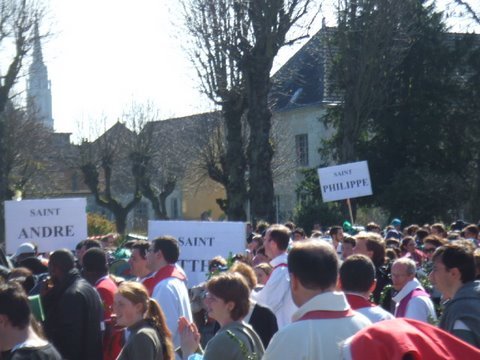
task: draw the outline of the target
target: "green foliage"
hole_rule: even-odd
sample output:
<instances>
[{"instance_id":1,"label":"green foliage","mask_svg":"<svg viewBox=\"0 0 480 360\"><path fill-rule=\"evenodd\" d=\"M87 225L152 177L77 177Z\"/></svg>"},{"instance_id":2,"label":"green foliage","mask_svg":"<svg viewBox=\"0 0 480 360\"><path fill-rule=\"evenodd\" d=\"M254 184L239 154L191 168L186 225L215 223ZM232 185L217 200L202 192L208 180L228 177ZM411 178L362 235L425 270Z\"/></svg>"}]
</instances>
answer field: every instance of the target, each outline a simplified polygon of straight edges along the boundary
<instances>
[{"instance_id":1,"label":"green foliage","mask_svg":"<svg viewBox=\"0 0 480 360\"><path fill-rule=\"evenodd\" d=\"M226 258L227 264L224 266L218 267L213 270L214 271L208 272L206 274L206 279L209 280L213 277L218 275L224 272L229 270L232 267L236 260L235 260L232 252L229 252L227 259Z\"/></svg>"},{"instance_id":2,"label":"green foliage","mask_svg":"<svg viewBox=\"0 0 480 360\"><path fill-rule=\"evenodd\" d=\"M343 223L343 218L342 211L338 202L334 202L324 203L322 199L320 188L318 175L316 169L303 170L304 179L299 185L296 190L297 196L301 200L295 209L294 214L294 221L296 225L303 228L308 234L312 229L314 224L319 223L323 226L337 225Z\"/></svg>"},{"instance_id":3,"label":"green foliage","mask_svg":"<svg viewBox=\"0 0 480 360\"><path fill-rule=\"evenodd\" d=\"M459 175L454 173L442 174L425 168L421 169L405 168L397 172L392 182L386 186L384 191L379 197L385 207L389 209L392 214L396 214L403 220L405 224L414 223L420 223L420 224L449 219L457 218L459 216L452 209L459 208L466 194L462 185L464 182Z\"/></svg>"},{"instance_id":4,"label":"green foliage","mask_svg":"<svg viewBox=\"0 0 480 360\"><path fill-rule=\"evenodd\" d=\"M391 82L389 100L367 128L371 136L359 146L359 153L369 160L373 181L376 187L377 200L392 213L402 217L407 222L429 222L439 219L446 219L456 216L451 213L460 208L467 197L466 182L461 176L470 156L459 140L463 138L467 130L464 116L460 116L455 105L463 103L462 92L463 83L459 82L457 69L462 66L461 53L448 44L444 27L439 16L428 9L423 9L423 16L418 18L416 26L419 33Z\"/></svg>"},{"instance_id":5,"label":"green foliage","mask_svg":"<svg viewBox=\"0 0 480 360\"><path fill-rule=\"evenodd\" d=\"M115 224L99 214L93 213L88 213L87 218L88 236L104 235L109 233L116 232Z\"/></svg>"},{"instance_id":6,"label":"green foliage","mask_svg":"<svg viewBox=\"0 0 480 360\"><path fill-rule=\"evenodd\" d=\"M250 353L250 352L244 342L239 339L231 330L227 330L227 335L240 347L242 355L243 356L245 360L258 360L259 358L257 353L256 352Z\"/></svg>"},{"instance_id":7,"label":"green foliage","mask_svg":"<svg viewBox=\"0 0 480 360\"><path fill-rule=\"evenodd\" d=\"M397 14L401 28L390 28L394 22L384 24L385 34L375 32L386 39L396 33L407 42L393 44L375 51L366 52L362 40L386 44L377 37L368 38L373 29L380 29L381 11L390 11L384 7L391 0L368 0L355 8L355 15L344 13L337 38L338 52L334 64L340 70L336 84L344 99L342 105L328 111L327 122L337 128L335 136L324 144L323 153L333 154L336 160L368 160L372 180L374 196L362 199L362 203L384 208L392 215L399 216L406 222L424 223L440 219L449 220L458 216L468 202L477 204L480 197L480 153L478 145L480 122L480 113L478 103L480 65L478 59L479 40L473 37L448 34L441 15L425 2L394 2L401 12ZM379 77L368 67L356 69L357 63L372 64L383 74ZM370 82L374 86L362 87ZM352 0L348 6L356 6ZM398 61L393 60L396 52ZM399 47L397 52L390 49Z\"/></svg>"}]
</instances>

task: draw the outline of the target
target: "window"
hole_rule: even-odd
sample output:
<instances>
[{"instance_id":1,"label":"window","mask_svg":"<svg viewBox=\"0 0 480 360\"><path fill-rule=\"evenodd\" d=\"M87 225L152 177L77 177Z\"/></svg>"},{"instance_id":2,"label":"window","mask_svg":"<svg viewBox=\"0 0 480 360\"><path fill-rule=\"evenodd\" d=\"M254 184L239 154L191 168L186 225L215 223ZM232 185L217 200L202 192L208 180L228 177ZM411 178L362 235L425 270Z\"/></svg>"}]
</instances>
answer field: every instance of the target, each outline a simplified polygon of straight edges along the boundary
<instances>
[{"instance_id":1,"label":"window","mask_svg":"<svg viewBox=\"0 0 480 360\"><path fill-rule=\"evenodd\" d=\"M309 159L308 158L308 134L301 134L295 136L296 158L297 156L297 165L302 166L308 166Z\"/></svg>"}]
</instances>

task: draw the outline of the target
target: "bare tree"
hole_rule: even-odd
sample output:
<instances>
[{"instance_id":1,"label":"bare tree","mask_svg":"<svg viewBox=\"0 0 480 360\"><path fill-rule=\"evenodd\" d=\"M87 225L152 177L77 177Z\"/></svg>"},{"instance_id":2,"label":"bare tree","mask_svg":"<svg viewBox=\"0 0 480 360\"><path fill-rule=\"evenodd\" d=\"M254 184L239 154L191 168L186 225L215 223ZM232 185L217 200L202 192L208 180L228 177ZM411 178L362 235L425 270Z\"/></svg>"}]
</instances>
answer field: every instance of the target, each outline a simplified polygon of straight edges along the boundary
<instances>
[{"instance_id":1,"label":"bare tree","mask_svg":"<svg viewBox=\"0 0 480 360\"><path fill-rule=\"evenodd\" d=\"M245 2L250 23L250 29L249 36L240 39L240 47L245 54L242 64L242 69L247 91L248 112L247 116L250 132L247 154L249 169L249 177L251 209L253 220L264 219L270 221L274 221L274 196L272 166L273 150L270 140L271 122L272 115L268 101L269 92L271 87L270 75L272 68L273 61L281 47L291 44L308 35L309 26L319 11L313 7L318 2L311 0L259 0ZM306 19L310 15L310 19L305 25L306 31L299 36L289 39L287 35L293 26Z\"/></svg>"},{"instance_id":2,"label":"bare tree","mask_svg":"<svg viewBox=\"0 0 480 360\"><path fill-rule=\"evenodd\" d=\"M197 155L193 160L190 173L194 186L202 184L208 178L219 184L225 189L227 189L229 180L226 154L227 148L225 132L225 120L214 118L211 129L207 132L206 141L195 143ZM227 198L220 198L216 199L217 204L224 213L228 214L228 208L229 198L227 193ZM246 125L242 119L242 126L241 141L245 143L247 138L245 133ZM237 156L245 158L245 150L243 147Z\"/></svg>"},{"instance_id":3,"label":"bare tree","mask_svg":"<svg viewBox=\"0 0 480 360\"><path fill-rule=\"evenodd\" d=\"M480 24L480 6L477 0L453 0L454 3L458 5L461 9L464 9L468 16L472 18L477 24Z\"/></svg>"},{"instance_id":4,"label":"bare tree","mask_svg":"<svg viewBox=\"0 0 480 360\"><path fill-rule=\"evenodd\" d=\"M227 178L226 158L225 151L226 151L224 121L220 121L215 124L210 133L205 144L199 144L197 149L198 155L194 160L193 165L196 176L196 180L201 183L202 182L209 178L226 188L228 179ZM227 209L221 209L225 211Z\"/></svg>"},{"instance_id":5,"label":"bare tree","mask_svg":"<svg viewBox=\"0 0 480 360\"><path fill-rule=\"evenodd\" d=\"M2 50L2 58L3 62L0 66L3 71L6 71L4 75L0 77L0 114L4 112L11 96L12 90L17 80L25 58L33 45L35 37L35 24L37 24L44 18L44 10L37 1L23 0L0 0L0 46ZM6 117L0 116L0 202L2 203L9 195L7 171L8 162L4 155L8 152L6 139L8 135L5 121ZM0 236L3 240L3 218L3 206L0 206L1 219Z\"/></svg>"},{"instance_id":6,"label":"bare tree","mask_svg":"<svg viewBox=\"0 0 480 360\"><path fill-rule=\"evenodd\" d=\"M54 189L53 183L50 174L50 156L52 152L52 133L45 128L37 119L34 113L27 112L20 108L16 109L12 102L11 105L7 106L2 115L7 135L4 140L6 144L6 153L4 153L6 176L8 183L7 197L10 198L14 195L15 191L19 191L24 195L31 193L46 193Z\"/></svg>"},{"instance_id":7,"label":"bare tree","mask_svg":"<svg viewBox=\"0 0 480 360\"><path fill-rule=\"evenodd\" d=\"M124 113L124 118L135 135L135 139L133 147L130 154L130 158L133 166L132 170L136 178L138 178L142 195L149 200L153 210L155 219L167 219L166 200L169 195L173 192L177 184L177 180L181 174L181 165L176 163L168 153L168 140L164 138L162 139L157 138L153 123L159 119L159 112L152 103L148 102L144 104L132 103L130 109Z\"/></svg>"},{"instance_id":8,"label":"bare tree","mask_svg":"<svg viewBox=\"0 0 480 360\"><path fill-rule=\"evenodd\" d=\"M200 184L197 179L198 173L195 168L194 164L199 156L199 151L208 140L211 134L219 120L219 113L204 113L173 119L156 121L147 123L142 132L144 133L151 134L153 146L155 150L152 158L151 175L152 182L156 180L158 191L162 188L167 189L166 185L171 182L175 181L175 188L187 192L194 192L199 188Z\"/></svg>"},{"instance_id":9,"label":"bare tree","mask_svg":"<svg viewBox=\"0 0 480 360\"><path fill-rule=\"evenodd\" d=\"M223 169L223 176L218 176L216 164L209 161L216 158L208 156L206 160L207 172L213 180L221 183L225 188L227 196L225 203L221 205L230 220L246 220L245 206L247 199L247 189L245 181L246 163L244 146L242 117L246 109L245 88L241 70L242 52L237 46L239 39L248 36L249 22L246 9L239 0L181 0L184 10L185 28L190 36L191 42L187 48L190 58L196 69L200 80L202 90L215 104L220 106L225 125L217 129L210 145L215 145L219 139L225 146L221 161ZM207 151L215 149L208 146L203 155L214 155ZM224 136L224 140L217 136Z\"/></svg>"},{"instance_id":10,"label":"bare tree","mask_svg":"<svg viewBox=\"0 0 480 360\"><path fill-rule=\"evenodd\" d=\"M115 218L117 232L123 234L126 229L126 222L128 214L141 200L140 182L133 169L135 165L130 166L130 173L129 168L131 149L135 139L135 135L122 124L118 122L114 126L93 142L84 141L80 146L80 168L84 176L84 181L94 196L95 200L98 205L111 211ZM122 202L122 194L131 197L124 206Z\"/></svg>"},{"instance_id":11,"label":"bare tree","mask_svg":"<svg viewBox=\"0 0 480 360\"><path fill-rule=\"evenodd\" d=\"M202 184L208 177L226 189L228 178L228 172L226 164L226 148L225 125L224 121L219 119L219 121L213 121L211 129L207 132L207 141L203 142L197 142L195 151L198 155L194 159L190 169L194 175L194 184ZM295 185L288 182L292 176L295 177L295 171L297 167L294 150L295 145L293 136L291 136L291 130L286 122L273 118L272 122L271 139L271 143L274 150L274 156L272 160L272 173L276 182L281 183L284 187L286 180L291 187ZM241 135L245 144L249 140L248 127L245 117L241 121L245 123L242 125L243 131ZM227 207L228 199L218 198L216 201L222 211L227 212ZM244 153L238 156L247 156Z\"/></svg>"},{"instance_id":12,"label":"bare tree","mask_svg":"<svg viewBox=\"0 0 480 360\"><path fill-rule=\"evenodd\" d=\"M222 114L225 120L225 159L227 204L229 218L245 219L243 208L246 198L245 176L246 172L242 136L242 115L247 108L247 120L249 128L249 141L247 150L249 191L253 218L273 220L273 184L271 164L273 152L270 142L271 116L268 101L270 86L270 76L273 60L282 46L295 42L297 38L287 39L287 34L292 27L309 13L313 0L261 0L257 1L237 0L184 0L184 4L187 29L193 40L191 46L191 57L195 64L205 93L222 108Z\"/></svg>"}]
</instances>

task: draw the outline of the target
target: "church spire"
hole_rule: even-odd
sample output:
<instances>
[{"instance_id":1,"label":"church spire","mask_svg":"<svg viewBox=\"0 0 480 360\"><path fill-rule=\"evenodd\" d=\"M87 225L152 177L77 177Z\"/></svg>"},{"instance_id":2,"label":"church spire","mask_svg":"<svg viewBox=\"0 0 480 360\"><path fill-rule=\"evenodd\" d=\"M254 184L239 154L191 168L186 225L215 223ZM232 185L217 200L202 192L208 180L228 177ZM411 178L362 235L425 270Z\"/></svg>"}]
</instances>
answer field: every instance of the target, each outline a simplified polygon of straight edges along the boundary
<instances>
[{"instance_id":1,"label":"church spire","mask_svg":"<svg viewBox=\"0 0 480 360\"><path fill-rule=\"evenodd\" d=\"M38 62L39 63L43 64L43 57L41 45L38 25L38 21L36 21L34 27L34 38L33 55L33 59L32 63Z\"/></svg>"},{"instance_id":2,"label":"church spire","mask_svg":"<svg viewBox=\"0 0 480 360\"><path fill-rule=\"evenodd\" d=\"M31 115L44 125L48 129L53 131L54 127L52 115L52 104L50 82L48 79L48 75L47 68L44 63L39 32L38 22L36 22L34 26L34 36L32 60L29 70L29 74L27 94L27 105Z\"/></svg>"}]
</instances>

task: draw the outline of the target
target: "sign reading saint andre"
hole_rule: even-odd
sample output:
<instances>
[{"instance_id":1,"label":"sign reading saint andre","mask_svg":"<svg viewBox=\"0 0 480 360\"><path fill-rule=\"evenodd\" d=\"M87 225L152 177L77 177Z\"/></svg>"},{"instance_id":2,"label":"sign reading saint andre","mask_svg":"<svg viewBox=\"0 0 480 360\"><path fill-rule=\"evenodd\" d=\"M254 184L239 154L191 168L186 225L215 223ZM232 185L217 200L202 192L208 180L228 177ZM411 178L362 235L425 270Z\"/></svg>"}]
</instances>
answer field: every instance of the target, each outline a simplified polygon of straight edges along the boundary
<instances>
[{"instance_id":1,"label":"sign reading saint andre","mask_svg":"<svg viewBox=\"0 0 480 360\"><path fill-rule=\"evenodd\" d=\"M214 257L220 255L227 259L230 252L234 254L244 251L246 235L245 224L241 222L213 222L191 221L149 221L148 226L148 237L150 241L162 235L170 235L174 237L179 241L180 249L180 256L179 263L187 274L189 286L194 286L206 280L206 275L208 272L208 261Z\"/></svg>"},{"instance_id":2,"label":"sign reading saint andre","mask_svg":"<svg viewBox=\"0 0 480 360\"><path fill-rule=\"evenodd\" d=\"M8 254L14 254L19 245L25 242L34 242L38 247L40 252L47 252L62 248L74 249L77 243L87 237L87 228L86 199L82 198L77 198L73 199L45 199L37 200L5 201L6 250Z\"/></svg>"},{"instance_id":3,"label":"sign reading saint andre","mask_svg":"<svg viewBox=\"0 0 480 360\"><path fill-rule=\"evenodd\" d=\"M322 196L324 202L334 201L371 195L373 194L372 190L367 160L359 162L346 164L323 168L319 168L318 171Z\"/></svg>"}]
</instances>

